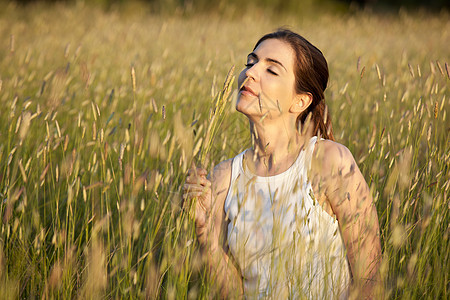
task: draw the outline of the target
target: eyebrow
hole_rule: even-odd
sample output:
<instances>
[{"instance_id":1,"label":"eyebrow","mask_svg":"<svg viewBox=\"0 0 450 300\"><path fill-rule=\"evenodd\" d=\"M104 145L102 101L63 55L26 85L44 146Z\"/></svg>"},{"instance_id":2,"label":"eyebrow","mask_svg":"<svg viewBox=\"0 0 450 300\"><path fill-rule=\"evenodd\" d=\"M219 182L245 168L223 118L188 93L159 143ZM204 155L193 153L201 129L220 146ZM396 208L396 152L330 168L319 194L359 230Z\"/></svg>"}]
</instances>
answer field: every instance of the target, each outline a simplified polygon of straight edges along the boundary
<instances>
[{"instance_id":1,"label":"eyebrow","mask_svg":"<svg viewBox=\"0 0 450 300\"><path fill-rule=\"evenodd\" d=\"M282 63L277 60L270 58L265 58L264 60L268 62L269 62L280 65L281 67L285 69L286 72L287 70ZM259 60L258 56L253 52L251 53L246 57L250 58L248 57L253 57L258 60Z\"/></svg>"}]
</instances>

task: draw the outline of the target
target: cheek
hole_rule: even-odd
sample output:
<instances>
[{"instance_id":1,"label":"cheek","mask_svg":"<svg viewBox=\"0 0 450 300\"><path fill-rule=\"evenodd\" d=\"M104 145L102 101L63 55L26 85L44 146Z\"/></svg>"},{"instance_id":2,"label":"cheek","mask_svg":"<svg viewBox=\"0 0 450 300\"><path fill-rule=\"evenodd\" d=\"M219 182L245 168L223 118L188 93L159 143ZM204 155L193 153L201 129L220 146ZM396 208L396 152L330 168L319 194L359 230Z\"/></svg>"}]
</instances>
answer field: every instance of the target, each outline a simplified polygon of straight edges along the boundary
<instances>
[{"instance_id":1,"label":"cheek","mask_svg":"<svg viewBox=\"0 0 450 300\"><path fill-rule=\"evenodd\" d=\"M270 81L266 81L263 87L262 87L264 91L267 98L273 101L275 105L280 105L283 110L288 110L292 103L294 95L294 90L292 86L289 82L283 81L276 81L272 80ZM275 102L278 101L278 104Z\"/></svg>"},{"instance_id":2,"label":"cheek","mask_svg":"<svg viewBox=\"0 0 450 300\"><path fill-rule=\"evenodd\" d=\"M262 84L262 88L266 94L271 96L274 99L283 100L283 101L290 97L292 93L291 92L288 85L283 81L279 80L276 81L272 80L268 80L263 83Z\"/></svg>"}]
</instances>

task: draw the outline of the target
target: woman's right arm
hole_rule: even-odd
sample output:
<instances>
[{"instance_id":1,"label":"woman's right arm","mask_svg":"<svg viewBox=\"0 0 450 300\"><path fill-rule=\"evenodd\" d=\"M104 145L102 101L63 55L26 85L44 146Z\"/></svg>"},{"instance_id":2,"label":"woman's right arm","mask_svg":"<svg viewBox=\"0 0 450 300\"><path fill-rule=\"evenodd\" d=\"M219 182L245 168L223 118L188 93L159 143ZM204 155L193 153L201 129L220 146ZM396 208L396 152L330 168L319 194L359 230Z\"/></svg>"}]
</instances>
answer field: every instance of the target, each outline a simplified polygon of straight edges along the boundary
<instances>
[{"instance_id":1,"label":"woman's right arm","mask_svg":"<svg viewBox=\"0 0 450 300\"><path fill-rule=\"evenodd\" d=\"M231 179L231 160L227 160L219 164L208 178L206 176L206 170L193 166L189 171L184 188L183 198L189 203L195 198L197 198L195 212L196 234L201 247L201 252L210 271L211 279L219 287L221 296L225 298L243 296L242 279L240 273L230 257L228 252L226 243L227 223L224 209L224 205Z\"/></svg>"}]
</instances>

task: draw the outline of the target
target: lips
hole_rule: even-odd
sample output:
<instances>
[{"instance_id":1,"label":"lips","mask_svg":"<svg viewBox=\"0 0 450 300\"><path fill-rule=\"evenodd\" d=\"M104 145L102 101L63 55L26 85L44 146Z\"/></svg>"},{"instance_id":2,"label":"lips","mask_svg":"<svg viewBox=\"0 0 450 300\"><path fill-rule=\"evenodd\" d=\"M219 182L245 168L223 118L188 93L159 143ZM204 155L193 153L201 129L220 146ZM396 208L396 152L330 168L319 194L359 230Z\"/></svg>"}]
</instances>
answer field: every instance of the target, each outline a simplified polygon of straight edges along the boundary
<instances>
[{"instance_id":1,"label":"lips","mask_svg":"<svg viewBox=\"0 0 450 300\"><path fill-rule=\"evenodd\" d=\"M240 91L242 94L246 94L254 97L258 97L258 93L257 93L252 89L248 86L243 86L240 90Z\"/></svg>"}]
</instances>

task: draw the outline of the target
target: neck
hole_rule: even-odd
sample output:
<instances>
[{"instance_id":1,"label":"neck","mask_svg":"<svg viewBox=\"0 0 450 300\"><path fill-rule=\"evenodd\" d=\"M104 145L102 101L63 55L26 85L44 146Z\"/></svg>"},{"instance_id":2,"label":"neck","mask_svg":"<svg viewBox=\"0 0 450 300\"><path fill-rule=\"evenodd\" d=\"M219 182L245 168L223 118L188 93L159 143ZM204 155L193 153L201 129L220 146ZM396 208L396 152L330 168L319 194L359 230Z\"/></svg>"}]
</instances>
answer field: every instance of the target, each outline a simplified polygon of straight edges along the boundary
<instances>
[{"instance_id":1,"label":"neck","mask_svg":"<svg viewBox=\"0 0 450 300\"><path fill-rule=\"evenodd\" d=\"M280 126L280 123L272 124L269 121L262 124L250 121L250 128L252 136L253 146L247 158L247 165L252 172L260 176L272 176L283 172L289 168L294 162L307 139L309 140L306 135L300 135L292 124L284 124Z\"/></svg>"}]
</instances>

